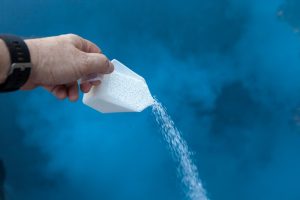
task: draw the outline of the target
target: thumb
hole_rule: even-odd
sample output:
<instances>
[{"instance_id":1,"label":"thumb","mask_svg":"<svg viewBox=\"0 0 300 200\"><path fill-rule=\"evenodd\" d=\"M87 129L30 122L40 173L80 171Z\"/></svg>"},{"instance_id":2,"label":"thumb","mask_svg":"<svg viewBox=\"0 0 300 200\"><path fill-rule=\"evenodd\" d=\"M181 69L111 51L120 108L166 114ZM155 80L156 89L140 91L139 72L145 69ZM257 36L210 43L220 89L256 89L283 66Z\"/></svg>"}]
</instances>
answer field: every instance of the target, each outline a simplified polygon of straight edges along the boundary
<instances>
[{"instance_id":1,"label":"thumb","mask_svg":"<svg viewBox=\"0 0 300 200\"><path fill-rule=\"evenodd\" d=\"M110 61L105 55L97 53L86 53L85 55L85 59L84 64L79 66L81 68L80 70L82 74L82 75L86 76L92 74L98 74L96 73L107 74L113 72L114 68L113 64Z\"/></svg>"}]
</instances>

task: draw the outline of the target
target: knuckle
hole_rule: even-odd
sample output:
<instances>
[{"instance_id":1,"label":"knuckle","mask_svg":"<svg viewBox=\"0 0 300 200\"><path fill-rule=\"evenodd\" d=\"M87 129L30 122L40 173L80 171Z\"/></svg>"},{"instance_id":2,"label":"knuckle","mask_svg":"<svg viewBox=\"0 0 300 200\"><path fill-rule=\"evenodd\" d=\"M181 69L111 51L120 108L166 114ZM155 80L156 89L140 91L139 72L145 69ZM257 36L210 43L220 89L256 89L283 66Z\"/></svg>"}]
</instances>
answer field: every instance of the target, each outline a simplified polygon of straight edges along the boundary
<instances>
[{"instance_id":1,"label":"knuckle","mask_svg":"<svg viewBox=\"0 0 300 200\"><path fill-rule=\"evenodd\" d=\"M78 35L70 33L71 34L67 34L63 36L70 42L74 44L77 44L81 42L82 38Z\"/></svg>"},{"instance_id":2,"label":"knuckle","mask_svg":"<svg viewBox=\"0 0 300 200\"><path fill-rule=\"evenodd\" d=\"M90 60L88 55L83 53L81 55L80 53L81 64L84 68L88 68L90 64Z\"/></svg>"},{"instance_id":3,"label":"knuckle","mask_svg":"<svg viewBox=\"0 0 300 200\"><path fill-rule=\"evenodd\" d=\"M80 67L76 68L78 69L77 72L79 76L81 76L85 75L87 70L88 70L90 64L89 57L89 56L83 53L78 55L79 60L77 64Z\"/></svg>"},{"instance_id":4,"label":"knuckle","mask_svg":"<svg viewBox=\"0 0 300 200\"><path fill-rule=\"evenodd\" d=\"M79 36L75 34L71 33L67 34L66 36L72 39L76 39L80 37Z\"/></svg>"}]
</instances>

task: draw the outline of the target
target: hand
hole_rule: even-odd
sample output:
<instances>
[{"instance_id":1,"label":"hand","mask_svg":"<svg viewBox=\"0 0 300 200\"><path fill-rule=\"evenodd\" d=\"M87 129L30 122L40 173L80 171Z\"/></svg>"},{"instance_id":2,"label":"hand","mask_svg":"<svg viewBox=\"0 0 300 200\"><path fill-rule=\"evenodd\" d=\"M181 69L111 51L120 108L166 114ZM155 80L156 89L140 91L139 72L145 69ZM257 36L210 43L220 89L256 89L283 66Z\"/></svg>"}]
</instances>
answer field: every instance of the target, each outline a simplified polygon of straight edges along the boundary
<instances>
[{"instance_id":1,"label":"hand","mask_svg":"<svg viewBox=\"0 0 300 200\"><path fill-rule=\"evenodd\" d=\"M66 35L37 39L31 39L25 41L29 48L31 55L31 60L33 65L30 77L26 84L21 88L26 90L33 89L38 86L42 86L50 92L60 99L64 99L68 97L70 101L76 101L79 96L77 79L96 73L101 73L105 74L110 73L114 70L114 66L95 44L76 35L70 34ZM90 83L86 82L80 85L81 91L85 93L89 91L93 85L99 85L100 81Z\"/></svg>"}]
</instances>

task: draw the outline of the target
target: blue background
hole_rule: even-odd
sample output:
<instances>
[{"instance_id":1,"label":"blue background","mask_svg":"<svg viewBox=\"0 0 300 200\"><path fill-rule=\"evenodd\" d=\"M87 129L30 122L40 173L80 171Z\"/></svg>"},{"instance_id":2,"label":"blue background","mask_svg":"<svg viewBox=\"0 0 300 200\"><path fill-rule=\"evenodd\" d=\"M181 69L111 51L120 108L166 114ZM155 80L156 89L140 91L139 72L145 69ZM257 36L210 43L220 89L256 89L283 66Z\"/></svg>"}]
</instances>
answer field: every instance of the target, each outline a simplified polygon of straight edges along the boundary
<instances>
[{"instance_id":1,"label":"blue background","mask_svg":"<svg viewBox=\"0 0 300 200\"><path fill-rule=\"evenodd\" d=\"M118 59L146 78L153 94L164 103L188 144L210 200L265 200L300 199L299 181L300 176L300 67L299 13L300 5L297 0L209 0L159 0L108 0L0 0L0 32L17 34L27 37L40 37L70 33L78 34L97 43L109 57ZM121 200L185 199L185 195L176 172L177 163L173 161L149 108L143 113L103 115L85 106L80 101L74 104L66 101L59 101L42 89L34 91L0 95L0 156L5 163L7 174L6 189L9 199L17 200L90 199Z\"/></svg>"}]
</instances>

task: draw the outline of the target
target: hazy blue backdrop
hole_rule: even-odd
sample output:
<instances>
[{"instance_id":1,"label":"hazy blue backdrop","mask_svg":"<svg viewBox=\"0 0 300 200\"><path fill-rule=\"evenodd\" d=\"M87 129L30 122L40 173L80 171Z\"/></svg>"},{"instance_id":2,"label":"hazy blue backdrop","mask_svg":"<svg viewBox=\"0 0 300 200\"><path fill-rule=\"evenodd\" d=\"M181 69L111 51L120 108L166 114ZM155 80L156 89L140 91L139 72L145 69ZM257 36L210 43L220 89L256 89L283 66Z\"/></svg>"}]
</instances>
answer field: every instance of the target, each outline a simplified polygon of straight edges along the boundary
<instances>
[{"instance_id":1,"label":"hazy blue backdrop","mask_svg":"<svg viewBox=\"0 0 300 200\"><path fill-rule=\"evenodd\" d=\"M93 41L111 58L117 58L145 77L153 94L164 103L194 154L193 158L199 170L200 176L211 200L265 200L300 199L300 109L300 5L299 1L293 0L160 0L0 0L0 32L17 34L27 37L41 37L74 32ZM78 102L59 101L42 89L34 91L0 95L0 157L4 161L7 172L6 188L9 199L16 200L79 200L83 199L92 200L177 200L186 199L176 172L176 165L173 161L151 113L151 109L135 114L100 114Z\"/></svg>"}]
</instances>

